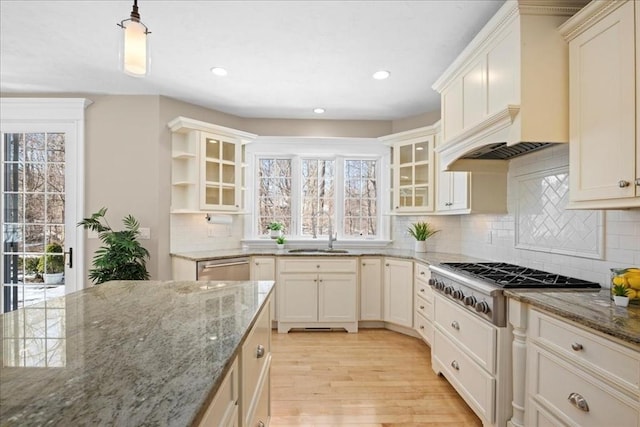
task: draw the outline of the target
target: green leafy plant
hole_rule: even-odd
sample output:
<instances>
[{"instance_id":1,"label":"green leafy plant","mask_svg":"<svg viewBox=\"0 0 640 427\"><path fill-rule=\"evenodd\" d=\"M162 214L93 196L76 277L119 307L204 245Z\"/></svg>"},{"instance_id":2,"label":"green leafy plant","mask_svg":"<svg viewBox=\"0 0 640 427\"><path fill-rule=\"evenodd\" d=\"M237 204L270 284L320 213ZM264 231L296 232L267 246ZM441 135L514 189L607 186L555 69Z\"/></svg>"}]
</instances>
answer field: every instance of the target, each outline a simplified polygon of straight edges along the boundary
<instances>
[{"instance_id":1,"label":"green leafy plant","mask_svg":"<svg viewBox=\"0 0 640 427\"><path fill-rule=\"evenodd\" d=\"M276 238L276 243L279 244L283 244L287 241L286 240L284 236L280 236Z\"/></svg>"},{"instance_id":2,"label":"green leafy plant","mask_svg":"<svg viewBox=\"0 0 640 427\"><path fill-rule=\"evenodd\" d=\"M612 289L612 292L614 296L627 296L629 292L629 288L628 288L623 284L615 284Z\"/></svg>"},{"instance_id":3,"label":"green leafy plant","mask_svg":"<svg viewBox=\"0 0 640 427\"><path fill-rule=\"evenodd\" d=\"M410 235L419 241L424 241L435 234L440 231L435 229L430 223L426 222L418 222L412 224L407 230Z\"/></svg>"},{"instance_id":4,"label":"green leafy plant","mask_svg":"<svg viewBox=\"0 0 640 427\"><path fill-rule=\"evenodd\" d=\"M123 222L126 230L114 231L109 225L105 217L107 209L103 207L97 212L79 222L78 226L97 232L103 245L95 253L93 260L93 269L89 269L89 277L94 284L99 284L112 280L148 280L150 276L146 268L146 260L150 256L148 250L141 245L137 239L139 235L139 222L131 215L124 216Z\"/></svg>"},{"instance_id":5,"label":"green leafy plant","mask_svg":"<svg viewBox=\"0 0 640 427\"><path fill-rule=\"evenodd\" d=\"M272 222L268 224L268 229L274 231L281 231L284 229L284 225L282 223L278 222Z\"/></svg>"},{"instance_id":6,"label":"green leafy plant","mask_svg":"<svg viewBox=\"0 0 640 427\"><path fill-rule=\"evenodd\" d=\"M59 243L53 242L46 246L45 251L46 254L39 258L37 266L37 270L39 273L52 274L60 273L64 272L64 265L63 248ZM49 255L51 254L60 254L58 255Z\"/></svg>"}]
</instances>

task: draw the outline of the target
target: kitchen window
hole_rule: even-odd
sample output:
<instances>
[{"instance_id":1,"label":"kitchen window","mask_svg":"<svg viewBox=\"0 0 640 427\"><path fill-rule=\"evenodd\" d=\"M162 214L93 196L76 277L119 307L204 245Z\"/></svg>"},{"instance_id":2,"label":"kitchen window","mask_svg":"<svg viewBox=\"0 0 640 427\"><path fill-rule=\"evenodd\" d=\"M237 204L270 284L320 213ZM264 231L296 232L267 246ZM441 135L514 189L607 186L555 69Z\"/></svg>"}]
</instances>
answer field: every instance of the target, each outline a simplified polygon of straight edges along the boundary
<instances>
[{"instance_id":1,"label":"kitchen window","mask_svg":"<svg viewBox=\"0 0 640 427\"><path fill-rule=\"evenodd\" d=\"M341 143L334 141L325 145L312 141L296 142L295 148L285 142L262 144L258 141L248 146L247 182L256 182L248 188L246 206L254 206L252 220L245 223L245 240L266 239L269 233L268 223L279 222L284 225L284 234L288 240L323 240L328 237L330 228L340 241L386 241L389 235L388 216L383 215L382 207L388 205L389 194L383 194L381 183L389 180L388 166L389 158L388 148L374 140L365 144ZM305 154L281 154L277 151L291 153L294 149Z\"/></svg>"}]
</instances>

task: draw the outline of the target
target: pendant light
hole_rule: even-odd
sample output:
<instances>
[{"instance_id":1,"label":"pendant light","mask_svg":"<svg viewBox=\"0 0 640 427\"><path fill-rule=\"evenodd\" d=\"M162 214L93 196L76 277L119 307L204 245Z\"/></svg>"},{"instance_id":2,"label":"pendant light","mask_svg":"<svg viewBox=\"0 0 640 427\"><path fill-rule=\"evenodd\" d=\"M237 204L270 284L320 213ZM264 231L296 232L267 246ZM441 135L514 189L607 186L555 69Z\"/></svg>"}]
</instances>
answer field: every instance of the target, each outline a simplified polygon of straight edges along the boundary
<instances>
[{"instance_id":1,"label":"pendant light","mask_svg":"<svg viewBox=\"0 0 640 427\"><path fill-rule=\"evenodd\" d=\"M129 19L123 20L117 25L122 28L122 39L120 45L120 65L125 73L137 77L143 77L148 75L150 66L148 34L152 34L140 20L140 15L138 11L137 0L134 0L132 12Z\"/></svg>"}]
</instances>

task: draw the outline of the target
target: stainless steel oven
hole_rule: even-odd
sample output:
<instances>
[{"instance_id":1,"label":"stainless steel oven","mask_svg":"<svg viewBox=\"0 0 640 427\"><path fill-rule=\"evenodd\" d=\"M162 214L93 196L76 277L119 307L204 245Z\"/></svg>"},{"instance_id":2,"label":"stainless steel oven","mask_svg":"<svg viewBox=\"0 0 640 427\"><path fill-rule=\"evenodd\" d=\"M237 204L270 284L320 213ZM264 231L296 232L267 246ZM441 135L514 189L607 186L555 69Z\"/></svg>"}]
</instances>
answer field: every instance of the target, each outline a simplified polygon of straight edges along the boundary
<instances>
[{"instance_id":1,"label":"stainless steel oven","mask_svg":"<svg viewBox=\"0 0 640 427\"><path fill-rule=\"evenodd\" d=\"M250 280L250 266L248 257L239 257L237 258L232 258L202 261L197 262L197 280Z\"/></svg>"}]
</instances>

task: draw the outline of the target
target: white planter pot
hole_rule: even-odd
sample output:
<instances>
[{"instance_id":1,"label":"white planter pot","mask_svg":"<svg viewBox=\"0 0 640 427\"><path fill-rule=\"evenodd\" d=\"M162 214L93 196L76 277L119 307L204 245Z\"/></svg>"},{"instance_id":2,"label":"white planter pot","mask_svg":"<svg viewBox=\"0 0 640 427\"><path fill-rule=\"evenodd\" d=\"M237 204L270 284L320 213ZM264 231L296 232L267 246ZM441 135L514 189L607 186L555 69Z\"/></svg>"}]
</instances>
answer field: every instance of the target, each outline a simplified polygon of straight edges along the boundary
<instances>
[{"instance_id":1,"label":"white planter pot","mask_svg":"<svg viewBox=\"0 0 640 427\"><path fill-rule=\"evenodd\" d=\"M277 239L277 238L282 236L282 230L270 230L270 235L271 239Z\"/></svg>"},{"instance_id":2,"label":"white planter pot","mask_svg":"<svg viewBox=\"0 0 640 427\"><path fill-rule=\"evenodd\" d=\"M614 296L614 304L617 306L623 307L627 307L629 303L629 298L625 296Z\"/></svg>"},{"instance_id":3,"label":"white planter pot","mask_svg":"<svg viewBox=\"0 0 640 427\"><path fill-rule=\"evenodd\" d=\"M414 251L417 252L422 253L427 252L427 246L426 241L415 241L414 244Z\"/></svg>"},{"instance_id":4,"label":"white planter pot","mask_svg":"<svg viewBox=\"0 0 640 427\"><path fill-rule=\"evenodd\" d=\"M284 249L285 245L286 244L276 244L277 249L280 250Z\"/></svg>"},{"instance_id":5,"label":"white planter pot","mask_svg":"<svg viewBox=\"0 0 640 427\"><path fill-rule=\"evenodd\" d=\"M44 283L47 284L58 284L63 283L64 275L64 273L60 272L62 273L43 274Z\"/></svg>"}]
</instances>

